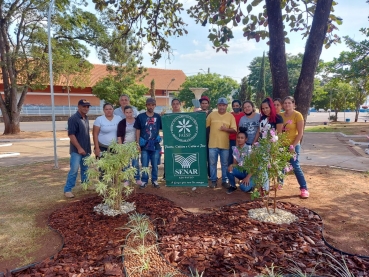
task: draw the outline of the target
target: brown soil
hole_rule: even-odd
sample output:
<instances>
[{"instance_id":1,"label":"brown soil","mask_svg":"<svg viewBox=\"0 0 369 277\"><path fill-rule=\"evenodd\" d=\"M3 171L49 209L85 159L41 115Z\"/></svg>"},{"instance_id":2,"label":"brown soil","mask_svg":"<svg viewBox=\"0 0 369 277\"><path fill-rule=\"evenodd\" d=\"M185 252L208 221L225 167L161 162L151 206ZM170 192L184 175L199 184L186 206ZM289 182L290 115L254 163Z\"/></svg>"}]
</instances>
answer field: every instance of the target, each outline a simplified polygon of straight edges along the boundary
<instances>
[{"instance_id":1,"label":"brown soil","mask_svg":"<svg viewBox=\"0 0 369 277\"><path fill-rule=\"evenodd\" d=\"M169 263L189 275L189 267L200 272L205 271L204 276L246 276L254 276L272 265L282 268L298 267L309 273L317 273L321 275L334 274L334 270L326 266L327 255L331 254L340 259L339 255L324 244L321 233L322 220L306 208L287 203L280 203L278 207L290 211L299 217L298 221L289 225L281 225L262 223L249 218L247 211L252 208L261 207L261 202L251 202L228 206L214 212L205 214L195 214L182 209L170 200L150 194L139 193L128 199L135 202L138 212L149 216L157 228L159 236L159 247L165 259L161 263ZM72 203L53 213L50 218L51 226L63 234L65 245L55 259L44 261L32 268L13 275L18 276L66 276L76 274L80 276L123 276L124 264L121 258L121 247L129 230L121 229L127 222L127 215L112 217L98 215L92 211L94 206L100 202L99 196ZM369 276L369 260L352 257L345 257L345 261L354 276ZM152 271L140 276L160 276L164 272ZM152 259L148 261L157 269L161 268L157 259Z\"/></svg>"},{"instance_id":2,"label":"brown soil","mask_svg":"<svg viewBox=\"0 0 369 277\"><path fill-rule=\"evenodd\" d=\"M369 233L367 225L369 221L368 206L369 201L368 184L369 174L324 167L303 166L308 181L310 198L303 200L298 197L299 190L294 176L287 176L284 189L278 192L277 200L288 204L278 204L301 217L297 224L279 226L253 221L247 217L247 211L251 206L242 203L250 200L250 195L237 190L228 196L222 188L212 189L206 188L166 187L162 184L161 189L146 188L144 192L164 197L171 201L136 194L133 198L137 202L138 212L148 214L152 219L160 218L153 223L158 226L162 254L174 265L184 271L188 270L188 266L196 267L200 270L206 268L207 276L231 276L229 272L260 272L264 266L272 264L286 266L286 257L298 258L300 268L309 272L316 263L322 259L322 253L331 251L329 247L323 245L319 227L324 223L324 236L331 245L345 252L369 257ZM121 259L116 257L128 231L117 231L115 227L121 227L128 221L126 216L111 218L94 214L91 208L102 200L94 198L80 201L75 200L62 209L53 213L51 217L52 227L62 232L65 240L65 246L55 260L43 262L35 269L27 272L48 272L63 276L68 272L89 276L101 276L111 271L117 273L122 267ZM355 276L369 276L369 263L364 270L361 258L349 258L348 262ZM53 252L57 248L58 240L54 238L55 244L44 241L45 253ZM212 248L214 252L208 253L204 250L209 248L208 241L219 243L219 248ZM243 257L237 250L246 240L249 253L242 250ZM323 218L322 222L307 211L305 207L318 213ZM42 260L45 256L35 252L35 261ZM179 245L184 246L190 242L194 242L184 250L178 250ZM0 261L0 270L9 267ZM232 203L241 203L235 206L220 208ZM161 218L166 220L166 226L160 225ZM217 272L209 271L213 267ZM237 238L240 242L234 243ZM187 232L189 237L183 234Z\"/></svg>"}]
</instances>

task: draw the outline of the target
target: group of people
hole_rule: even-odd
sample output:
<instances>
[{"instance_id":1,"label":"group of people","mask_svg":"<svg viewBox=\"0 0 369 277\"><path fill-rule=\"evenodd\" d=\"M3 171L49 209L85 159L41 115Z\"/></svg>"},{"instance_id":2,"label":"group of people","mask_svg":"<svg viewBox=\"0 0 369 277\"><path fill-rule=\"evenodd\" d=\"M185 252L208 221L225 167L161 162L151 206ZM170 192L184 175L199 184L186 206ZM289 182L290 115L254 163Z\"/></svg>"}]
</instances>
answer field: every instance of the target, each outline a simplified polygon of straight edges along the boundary
<instances>
[{"instance_id":1,"label":"group of people","mask_svg":"<svg viewBox=\"0 0 369 277\"><path fill-rule=\"evenodd\" d=\"M252 145L256 144L260 138L260 134L273 128L277 134L286 131L289 144L289 149L294 155L290 162L300 187L300 198L308 198L309 194L306 181L302 170L299 163L300 143L303 135L304 121L302 114L295 110L295 101L292 96L288 96L284 100L278 99L273 100L269 97L263 100L259 109L260 114L256 112L255 106L252 101L247 100L241 105L240 101L236 100L232 101L232 106L233 112L227 113L225 110L228 103L225 98L220 98L217 104L218 108L218 112L212 112L213 116L207 117L207 127L210 127L209 154L211 187L217 187L216 166L219 154L220 158L222 177L222 186L228 188L227 193L229 194L237 190L235 178L240 179L240 190L247 192L252 191L255 186L253 177L245 171L241 171L233 165L241 165L245 156L249 155ZM266 190L270 184L266 183L262 185ZM283 179L279 180L283 185Z\"/></svg>"},{"instance_id":2,"label":"group of people","mask_svg":"<svg viewBox=\"0 0 369 277\"><path fill-rule=\"evenodd\" d=\"M227 112L228 100L222 97L217 100L217 111L210 110L210 99L204 95L200 99L200 109L196 112L206 112L206 137L208 160L208 176L211 182L210 187L214 189L217 185L217 170L218 156L220 157L222 186L226 187L228 195L237 189L235 178L240 180L240 189L247 192L252 190L255 184L251 175L244 171L239 171L234 165L241 163L243 158L254 144L259 140L260 133L266 128L274 128L277 133L286 132L290 143L289 150L295 154L295 158L290 161L300 187L300 196L307 199L309 195L305 178L299 163L300 143L303 133L304 120L301 114L295 110L295 101L290 95L283 100L267 98L261 103L260 114L256 112L254 103L248 100L242 103L238 100L232 100L232 113ZM159 188L158 179L158 165L160 161L160 138L159 131L162 127L161 115L154 112L156 101L153 97L146 100L146 112L139 114L136 108L130 105L130 98L126 95L121 95L119 101L121 106L115 109L107 102L103 107L104 115L97 117L93 125L93 132L94 152L97 158L109 148L109 144L113 141L120 143L136 142L141 153L141 167L148 167L151 163L151 183L155 188ZM69 198L74 197L72 189L75 185L79 167L81 168L81 182L87 182L86 174L87 168L83 163L83 158L91 154L91 145L89 132L88 111L91 104L83 99L78 102L78 111L68 119L68 135L70 139L70 169L64 189L65 196ZM144 172L140 178L138 160L132 160L132 165L137 169L135 179L140 188L146 188L150 177ZM171 102L173 113L181 112L181 102L175 98Z\"/></svg>"},{"instance_id":3,"label":"group of people","mask_svg":"<svg viewBox=\"0 0 369 277\"><path fill-rule=\"evenodd\" d=\"M158 177L158 167L161 137L158 132L162 129L161 116L154 112L156 105L156 100L152 98L146 99L146 112L139 114L136 108L130 105L130 100L128 95L121 95L119 100L121 107L114 109L111 103L105 103L103 106L104 115L97 117L93 125L93 131L92 129L95 156L99 158L103 152L108 150L110 144L114 141L122 144L125 143L136 142L141 154L141 161L142 167L148 167L150 161L152 167L151 172L151 180L153 187L159 188ZM64 188L64 195L68 198L74 198L72 190L76 182L79 166L81 169L81 183L87 182L87 166L83 164L83 159L87 156L91 154L91 144L89 132L89 123L87 114L91 105L87 100L82 99L78 103L78 109L76 113L68 119L68 135L70 139L70 168ZM148 173L143 173L140 178L139 163L137 159L132 159L132 164L136 169L136 184L143 188L147 186L149 179Z\"/></svg>"}]
</instances>

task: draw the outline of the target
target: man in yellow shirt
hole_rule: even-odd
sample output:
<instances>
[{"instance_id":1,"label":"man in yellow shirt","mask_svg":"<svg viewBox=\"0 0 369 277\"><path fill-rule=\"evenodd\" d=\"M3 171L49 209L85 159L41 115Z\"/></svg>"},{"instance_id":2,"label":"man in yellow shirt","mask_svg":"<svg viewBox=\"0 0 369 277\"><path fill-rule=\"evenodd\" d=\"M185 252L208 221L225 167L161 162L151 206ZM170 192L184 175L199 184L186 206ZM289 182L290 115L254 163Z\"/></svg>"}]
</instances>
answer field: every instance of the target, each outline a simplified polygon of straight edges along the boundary
<instances>
[{"instance_id":1,"label":"man in yellow shirt","mask_svg":"<svg viewBox=\"0 0 369 277\"><path fill-rule=\"evenodd\" d=\"M235 119L233 115L227 111L228 102L227 99L222 97L218 99L217 105L218 111L214 111L210 113L206 120L206 127L210 127L209 144L209 153L210 175L211 183L210 187L214 189L217 185L217 169L218 155L220 156L222 176L222 186L228 187L227 178L228 157L229 153L229 133L236 133L237 129Z\"/></svg>"}]
</instances>

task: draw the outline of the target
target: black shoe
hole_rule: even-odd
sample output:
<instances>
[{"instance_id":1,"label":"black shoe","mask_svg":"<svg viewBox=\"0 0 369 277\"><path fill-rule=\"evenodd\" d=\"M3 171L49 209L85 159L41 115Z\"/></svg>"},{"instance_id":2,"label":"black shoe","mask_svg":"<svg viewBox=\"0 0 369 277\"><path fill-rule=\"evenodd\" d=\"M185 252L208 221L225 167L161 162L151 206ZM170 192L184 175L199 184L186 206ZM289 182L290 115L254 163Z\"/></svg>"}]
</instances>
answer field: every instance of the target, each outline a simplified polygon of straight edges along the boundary
<instances>
[{"instance_id":1,"label":"black shoe","mask_svg":"<svg viewBox=\"0 0 369 277\"><path fill-rule=\"evenodd\" d=\"M152 184L154 188L160 188L160 186L157 181L152 181Z\"/></svg>"},{"instance_id":2,"label":"black shoe","mask_svg":"<svg viewBox=\"0 0 369 277\"><path fill-rule=\"evenodd\" d=\"M237 190L237 187L230 186L227 191L226 193L228 194L232 194L233 192Z\"/></svg>"},{"instance_id":3,"label":"black shoe","mask_svg":"<svg viewBox=\"0 0 369 277\"><path fill-rule=\"evenodd\" d=\"M217 182L216 181L212 181L210 187L211 188L216 188L217 186Z\"/></svg>"},{"instance_id":4,"label":"black shoe","mask_svg":"<svg viewBox=\"0 0 369 277\"><path fill-rule=\"evenodd\" d=\"M145 189L147 187L147 183L146 182L142 182L142 184L138 187L141 189Z\"/></svg>"},{"instance_id":5,"label":"black shoe","mask_svg":"<svg viewBox=\"0 0 369 277\"><path fill-rule=\"evenodd\" d=\"M222 186L227 189L230 188L230 184L226 182L222 182Z\"/></svg>"}]
</instances>

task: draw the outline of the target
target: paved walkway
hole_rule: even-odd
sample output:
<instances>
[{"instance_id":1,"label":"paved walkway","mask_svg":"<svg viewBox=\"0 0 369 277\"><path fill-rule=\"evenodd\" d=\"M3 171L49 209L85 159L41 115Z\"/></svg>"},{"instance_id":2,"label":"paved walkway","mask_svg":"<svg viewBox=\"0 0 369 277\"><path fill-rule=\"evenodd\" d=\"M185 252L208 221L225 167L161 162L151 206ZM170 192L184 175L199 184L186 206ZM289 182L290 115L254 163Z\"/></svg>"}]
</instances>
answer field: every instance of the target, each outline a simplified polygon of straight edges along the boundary
<instances>
[{"instance_id":1,"label":"paved walkway","mask_svg":"<svg viewBox=\"0 0 369 277\"><path fill-rule=\"evenodd\" d=\"M349 141L351 139L356 140L348 136L344 136L338 133L305 133L303 138L302 149L299 160L302 165L323 165L346 168L351 169L365 171L369 171L369 155L365 154L364 148L350 144Z\"/></svg>"},{"instance_id":2,"label":"paved walkway","mask_svg":"<svg viewBox=\"0 0 369 277\"><path fill-rule=\"evenodd\" d=\"M326 165L364 171L369 171L369 155L365 154L363 147L355 146L349 143L349 139L355 140L355 138L346 137L336 133L305 133L301 151L300 161L302 165ZM0 142L0 166L10 166L26 164L34 162L47 161L54 162L54 154L53 139L40 139L6 140L2 139ZM64 158L69 157L69 140L58 140L57 141L57 152L58 158Z\"/></svg>"}]
</instances>

